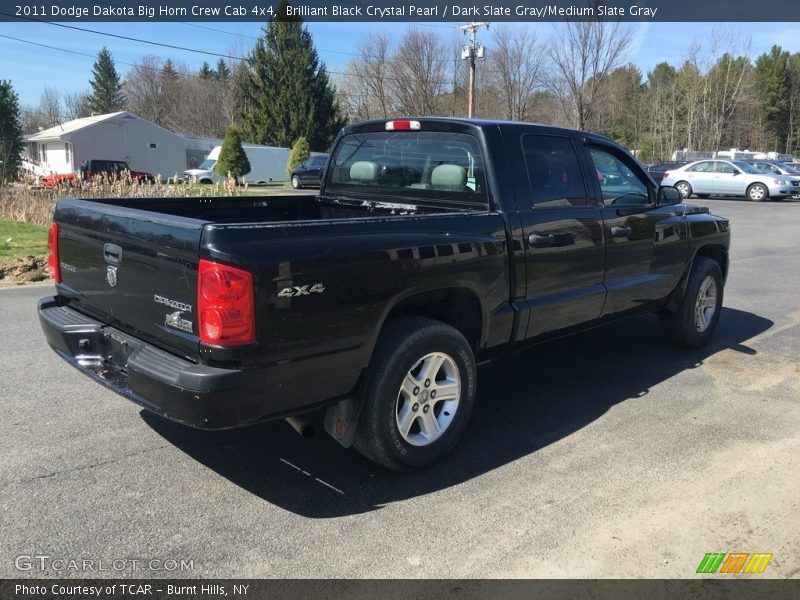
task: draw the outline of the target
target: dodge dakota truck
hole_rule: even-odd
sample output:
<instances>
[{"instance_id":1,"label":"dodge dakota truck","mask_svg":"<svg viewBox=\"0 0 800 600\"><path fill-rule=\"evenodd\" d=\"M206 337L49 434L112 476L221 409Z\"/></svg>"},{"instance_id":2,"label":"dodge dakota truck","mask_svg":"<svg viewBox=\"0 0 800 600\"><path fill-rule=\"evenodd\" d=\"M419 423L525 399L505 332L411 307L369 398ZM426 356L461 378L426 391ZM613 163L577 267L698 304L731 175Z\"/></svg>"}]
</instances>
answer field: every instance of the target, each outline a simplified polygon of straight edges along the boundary
<instances>
[{"instance_id":1,"label":"dodge dakota truck","mask_svg":"<svg viewBox=\"0 0 800 600\"><path fill-rule=\"evenodd\" d=\"M59 200L49 236L49 265L57 295L41 299L38 310L45 337L55 352L89 377L159 415L196 428L220 430L284 417L297 425L309 411L324 411L324 429L342 444L393 470L412 470L440 458L453 447L468 421L476 396L476 367L512 351L647 311L658 314L668 337L679 346L698 347L709 342L719 320L728 265L729 221L684 202L675 188L658 186L626 150L599 135L535 124L450 118L421 118L362 122L345 127L335 140L318 196Z\"/></svg>"}]
</instances>

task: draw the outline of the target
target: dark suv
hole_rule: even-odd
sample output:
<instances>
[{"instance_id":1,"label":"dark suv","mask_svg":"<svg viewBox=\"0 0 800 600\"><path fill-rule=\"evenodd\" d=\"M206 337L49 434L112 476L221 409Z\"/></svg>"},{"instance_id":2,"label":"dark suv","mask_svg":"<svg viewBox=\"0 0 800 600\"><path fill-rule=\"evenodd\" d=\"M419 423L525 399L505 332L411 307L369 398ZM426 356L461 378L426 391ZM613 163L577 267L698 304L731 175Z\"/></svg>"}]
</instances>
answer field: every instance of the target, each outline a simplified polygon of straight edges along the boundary
<instances>
[{"instance_id":1,"label":"dark suv","mask_svg":"<svg viewBox=\"0 0 800 600\"><path fill-rule=\"evenodd\" d=\"M145 172L132 170L127 162L116 160L103 160L93 159L83 162L80 168L81 179L88 181L97 177L105 177L112 180L124 178L129 174L130 178L140 183L154 183L155 179L152 174Z\"/></svg>"}]
</instances>

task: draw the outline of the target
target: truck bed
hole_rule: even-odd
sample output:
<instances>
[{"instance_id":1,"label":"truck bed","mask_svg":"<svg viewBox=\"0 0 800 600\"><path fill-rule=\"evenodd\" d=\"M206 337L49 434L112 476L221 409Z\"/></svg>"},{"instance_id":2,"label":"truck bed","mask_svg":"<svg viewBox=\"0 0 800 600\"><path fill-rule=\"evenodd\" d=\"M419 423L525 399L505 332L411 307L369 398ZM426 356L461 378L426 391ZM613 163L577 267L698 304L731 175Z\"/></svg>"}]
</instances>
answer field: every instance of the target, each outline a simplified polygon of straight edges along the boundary
<instances>
[{"instance_id":1,"label":"truck bed","mask_svg":"<svg viewBox=\"0 0 800 600\"><path fill-rule=\"evenodd\" d=\"M406 204L393 199L390 203L367 197L361 199L320 197L304 195L265 196L157 198L94 199L86 202L182 217L209 223L261 223L311 220L398 216L414 214L431 214L451 212L467 212L476 210L473 206L443 203L423 205L410 201Z\"/></svg>"}]
</instances>

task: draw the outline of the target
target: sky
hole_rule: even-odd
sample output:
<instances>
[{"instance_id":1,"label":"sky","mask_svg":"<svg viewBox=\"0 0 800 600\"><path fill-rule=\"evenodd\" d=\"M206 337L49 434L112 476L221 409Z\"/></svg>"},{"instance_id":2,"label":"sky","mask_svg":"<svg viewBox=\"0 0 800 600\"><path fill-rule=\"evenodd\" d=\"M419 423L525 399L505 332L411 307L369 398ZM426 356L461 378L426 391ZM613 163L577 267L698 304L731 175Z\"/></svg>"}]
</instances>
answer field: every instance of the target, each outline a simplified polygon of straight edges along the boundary
<instances>
[{"instance_id":1,"label":"sky","mask_svg":"<svg viewBox=\"0 0 800 600\"><path fill-rule=\"evenodd\" d=\"M95 56L104 44L109 48L121 75L143 55L152 54L197 68L206 60L213 66L218 58L70 29L47 23L6 23L0 24L0 79L10 79L22 105L37 105L43 89L49 85L63 92L75 92L87 89ZM646 73L662 60L678 66L694 43L707 43L715 30L723 30L742 43L749 41L752 57L767 51L776 43L791 52L800 51L800 23L628 23L634 37L626 59ZM102 23L80 22L72 26L222 54L242 54L248 51L261 31L263 23ZM409 27L419 27L435 31L446 40L464 38L457 30L458 23L325 23L308 24L321 59L332 72L341 71L357 49L359 41L372 32L386 34L398 41ZM509 24L513 27L532 27L541 41L554 35L554 26L548 23ZM490 31L481 30L479 40L491 52ZM25 41L66 49L82 55L31 45ZM24 41L11 40L1 36L10 36Z\"/></svg>"}]
</instances>

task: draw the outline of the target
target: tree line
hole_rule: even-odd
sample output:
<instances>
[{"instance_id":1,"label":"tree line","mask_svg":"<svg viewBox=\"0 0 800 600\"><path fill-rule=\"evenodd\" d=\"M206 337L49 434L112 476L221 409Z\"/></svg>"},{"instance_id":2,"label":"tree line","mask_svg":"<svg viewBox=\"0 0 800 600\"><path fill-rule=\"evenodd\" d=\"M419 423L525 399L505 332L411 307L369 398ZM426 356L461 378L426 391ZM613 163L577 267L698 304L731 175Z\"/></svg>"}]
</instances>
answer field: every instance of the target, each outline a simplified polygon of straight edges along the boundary
<instances>
[{"instance_id":1,"label":"tree line","mask_svg":"<svg viewBox=\"0 0 800 600\"><path fill-rule=\"evenodd\" d=\"M166 128L183 134L222 138L231 127L237 128L244 142L287 147L304 136L314 152L326 150L344 123L335 94L335 90L313 44L311 35L300 17L287 16L289 1L284 0L275 17L268 22L251 50L238 57L232 52L229 59L220 58L213 67L207 61L194 71L178 61L153 55L142 56L123 76L117 71L112 55L106 47L100 51L94 64L89 88L82 92L61 95L55 87L44 88L38 106L25 106L19 111L23 133L31 133L77 118L123 110L128 110Z\"/></svg>"},{"instance_id":2,"label":"tree line","mask_svg":"<svg viewBox=\"0 0 800 600\"><path fill-rule=\"evenodd\" d=\"M484 39L487 57L477 65L475 98L476 116L538 122L595 131L607 135L636 153L645 162L666 159L679 149L710 151L734 147L795 153L800 145L800 53L791 53L778 46L752 59L749 44L723 30L692 46L679 63L662 62L646 73L627 60L632 40L630 28L620 23L568 22L547 27L494 25ZM462 37L445 38L438 31L411 26L397 42L378 32L360 39L356 55L340 73L330 75L318 55L309 32L300 17L286 17L287 0L249 51L193 69L173 59L150 55L139 58L123 76L117 70L110 52L103 47L94 63L89 89L67 95L50 86L43 90L39 105L18 108L20 129L27 134L75 118L126 109L167 128L185 134L222 138L230 127L237 128L243 142L289 147L304 136L312 151L326 151L341 126L348 121L404 115L464 116L467 109L467 70L460 56Z\"/></svg>"},{"instance_id":3,"label":"tree line","mask_svg":"<svg viewBox=\"0 0 800 600\"><path fill-rule=\"evenodd\" d=\"M477 117L530 121L589 130L604 134L635 152L644 162L669 158L675 150L714 151L733 147L793 153L800 148L800 53L791 54L778 46L752 60L749 44L731 33L716 30L702 43L694 43L679 64L661 63L646 73L626 60L632 43L631 30L622 24L598 22L568 22L554 25L549 37L543 37L541 26L492 26L485 40L486 58L477 67L475 104ZM337 80L338 98L349 120L380 118L401 114L463 116L467 110L467 77L465 61L458 60L462 39L442 39L437 32L411 27L396 45L386 35L374 34L362 38L356 56Z\"/></svg>"}]
</instances>

